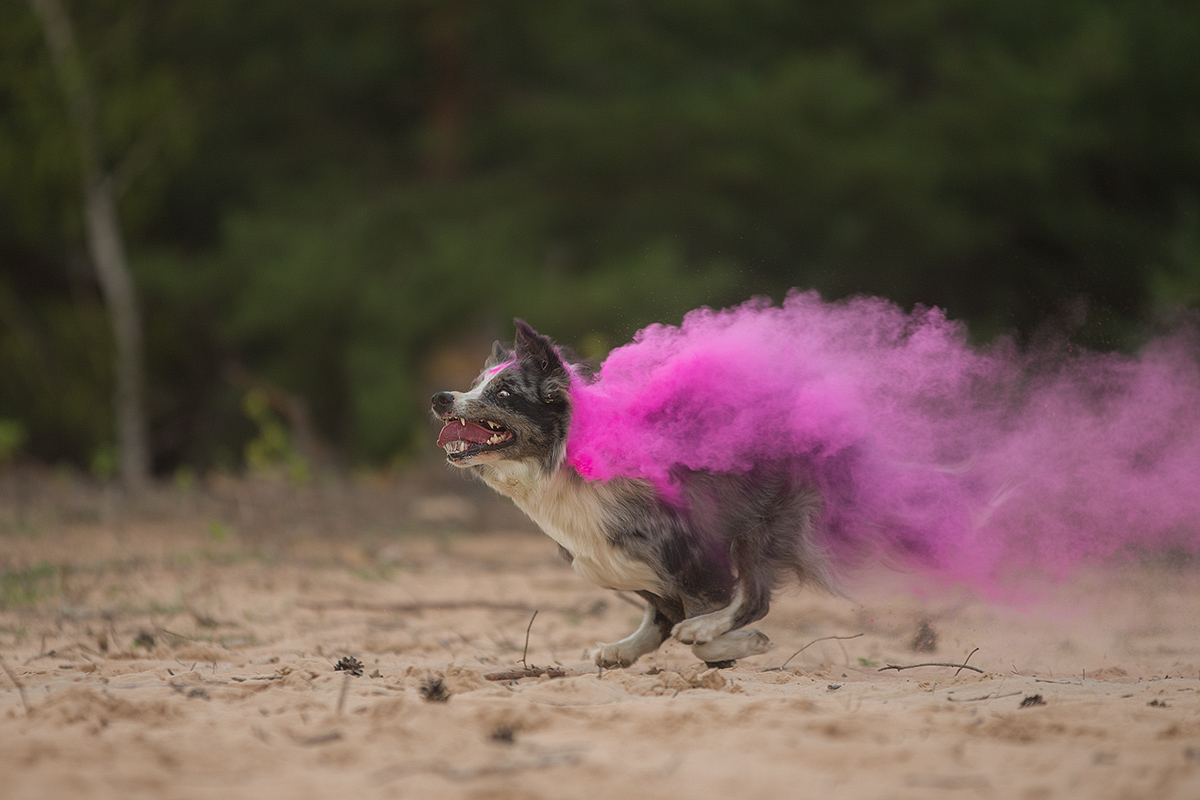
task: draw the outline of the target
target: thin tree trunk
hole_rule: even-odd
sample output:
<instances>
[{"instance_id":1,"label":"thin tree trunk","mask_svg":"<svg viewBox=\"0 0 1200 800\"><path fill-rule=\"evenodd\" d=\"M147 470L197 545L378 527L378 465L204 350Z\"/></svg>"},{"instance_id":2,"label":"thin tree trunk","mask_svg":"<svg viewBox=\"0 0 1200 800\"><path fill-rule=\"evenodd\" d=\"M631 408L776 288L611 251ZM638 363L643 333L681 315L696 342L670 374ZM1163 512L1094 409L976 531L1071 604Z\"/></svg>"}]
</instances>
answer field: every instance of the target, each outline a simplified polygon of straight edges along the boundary
<instances>
[{"instance_id":1,"label":"thin tree trunk","mask_svg":"<svg viewBox=\"0 0 1200 800\"><path fill-rule=\"evenodd\" d=\"M143 351L142 324L134 285L128 265L117 208L114 182L105 169L102 143L99 136L94 101L86 72L75 39L71 21L59 0L28 0L40 20L75 132L81 158L86 241L113 327L115 350L115 383L114 402L121 477L127 487L136 490L145 487L150 475L149 442L143 404Z\"/></svg>"},{"instance_id":2,"label":"thin tree trunk","mask_svg":"<svg viewBox=\"0 0 1200 800\"><path fill-rule=\"evenodd\" d=\"M114 405L122 481L131 489L140 489L148 482L150 473L149 443L143 403L144 386L142 322L135 289L127 263L111 179L106 176L89 186L86 207L88 247L97 272L113 328L116 349Z\"/></svg>"}]
</instances>

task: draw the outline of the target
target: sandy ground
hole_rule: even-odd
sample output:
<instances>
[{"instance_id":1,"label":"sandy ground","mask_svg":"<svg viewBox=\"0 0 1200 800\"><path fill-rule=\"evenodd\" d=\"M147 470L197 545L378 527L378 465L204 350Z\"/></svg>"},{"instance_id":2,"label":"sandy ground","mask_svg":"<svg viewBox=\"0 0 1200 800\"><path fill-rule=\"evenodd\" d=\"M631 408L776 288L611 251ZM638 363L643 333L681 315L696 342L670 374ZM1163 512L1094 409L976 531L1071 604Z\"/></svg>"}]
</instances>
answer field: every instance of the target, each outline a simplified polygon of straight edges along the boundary
<instances>
[{"instance_id":1,"label":"sandy ground","mask_svg":"<svg viewBox=\"0 0 1200 800\"><path fill-rule=\"evenodd\" d=\"M629 602L577 579L549 540L525 528L490 533L256 537L198 516L192 520L79 522L0 533L0 652L9 675L0 674L0 798L588 798L1186 798L1200 797L1200 582L1197 568L1128 566L1076 576L1020 608L993 604L963 594L917 592L919 579L880 573L862 582L850 600L797 590L781 596L763 625L776 650L724 670L708 670L675 642L626 670L597 671L586 654L595 641L619 639L635 627L641 614ZM492 679L524 665L555 670L535 677ZM933 666L880 671L888 665L957 662L985 672ZM336 668L345 656L361 662L361 675Z\"/></svg>"}]
</instances>

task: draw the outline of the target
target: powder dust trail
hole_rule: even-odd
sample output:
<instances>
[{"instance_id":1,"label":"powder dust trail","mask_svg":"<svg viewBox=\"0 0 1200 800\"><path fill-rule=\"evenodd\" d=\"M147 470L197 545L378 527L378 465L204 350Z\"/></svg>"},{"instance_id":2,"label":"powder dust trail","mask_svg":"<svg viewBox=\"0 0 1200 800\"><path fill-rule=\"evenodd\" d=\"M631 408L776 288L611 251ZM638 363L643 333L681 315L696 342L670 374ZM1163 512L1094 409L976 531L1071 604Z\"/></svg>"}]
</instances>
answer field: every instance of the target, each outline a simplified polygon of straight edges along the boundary
<instances>
[{"instance_id":1,"label":"powder dust trail","mask_svg":"<svg viewBox=\"0 0 1200 800\"><path fill-rule=\"evenodd\" d=\"M573 385L574 413L567 451L569 462L588 480L630 477L652 480L670 498L678 469L741 473L764 461L786 464L822 488L826 497L827 546L844 565L868 554L899 557L981 586L1030 565L1059 574L1083 562L1170 548L1200 553L1200 346L1190 330L1153 342L1136 356L1087 353L1029 356L1006 344L979 350L968 345L964 327L931 308L907 313L888 301L868 297L828 303L812 292L790 294L780 307L761 299L727 310L702 309L689 313L679 327L652 325L610 354L593 382Z\"/></svg>"}]
</instances>

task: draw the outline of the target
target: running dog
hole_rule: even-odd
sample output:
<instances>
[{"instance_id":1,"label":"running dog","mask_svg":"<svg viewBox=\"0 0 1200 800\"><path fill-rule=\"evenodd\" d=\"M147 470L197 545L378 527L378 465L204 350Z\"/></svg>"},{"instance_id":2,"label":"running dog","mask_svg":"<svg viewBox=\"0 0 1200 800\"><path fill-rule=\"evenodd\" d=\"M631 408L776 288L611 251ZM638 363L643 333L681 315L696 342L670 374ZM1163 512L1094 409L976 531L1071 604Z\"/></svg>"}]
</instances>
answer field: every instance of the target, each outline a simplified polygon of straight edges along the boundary
<instances>
[{"instance_id":1,"label":"running dog","mask_svg":"<svg viewBox=\"0 0 1200 800\"><path fill-rule=\"evenodd\" d=\"M432 412L444 424L437 441L452 466L471 471L496 491L509 497L558 544L578 575L604 587L637 593L649 604L640 627L624 640L600 645L594 659L602 668L627 667L671 637L692 647L693 654L711 666L728 666L739 658L764 653L772 646L766 634L746 626L766 616L773 591L790 578L829 589L829 565L818 535L823 502L821 494L786 461L762 463L745 473L722 474L674 469L670 475L679 488L678 496L668 498L651 483L637 478L586 481L565 459L572 418L572 385L589 379L586 370L546 337L516 319L516 341L511 351L497 343L479 378L467 392L441 391L432 397Z\"/></svg>"}]
</instances>

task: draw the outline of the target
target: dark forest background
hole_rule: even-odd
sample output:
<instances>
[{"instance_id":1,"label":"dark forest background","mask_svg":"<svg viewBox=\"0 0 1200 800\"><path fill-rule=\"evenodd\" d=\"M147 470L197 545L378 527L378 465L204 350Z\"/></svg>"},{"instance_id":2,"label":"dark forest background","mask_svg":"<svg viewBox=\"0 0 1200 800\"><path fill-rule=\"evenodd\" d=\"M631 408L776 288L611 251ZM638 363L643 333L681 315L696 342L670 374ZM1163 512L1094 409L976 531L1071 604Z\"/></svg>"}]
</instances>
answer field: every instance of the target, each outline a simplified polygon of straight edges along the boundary
<instances>
[{"instance_id":1,"label":"dark forest background","mask_svg":"<svg viewBox=\"0 0 1200 800\"><path fill-rule=\"evenodd\" d=\"M153 470L161 474L283 463L301 480L314 459L349 466L404 463L432 436L424 415L429 390L476 367L492 338L509 338L514 314L585 353L600 355L650 321L677 322L684 310L814 287L829 299L864 293L944 308L982 342L1006 333L1028 342L1050 327L1091 348L1122 348L1200 295L1200 4L1162 0L846 0L837 4L772 0L295 0L172 2L83 0L64 3L93 92L100 166L112 178L145 336L146 405ZM74 465L106 476L117 469L112 329L85 239L79 139L33 2L0 2L0 461Z\"/></svg>"}]
</instances>

